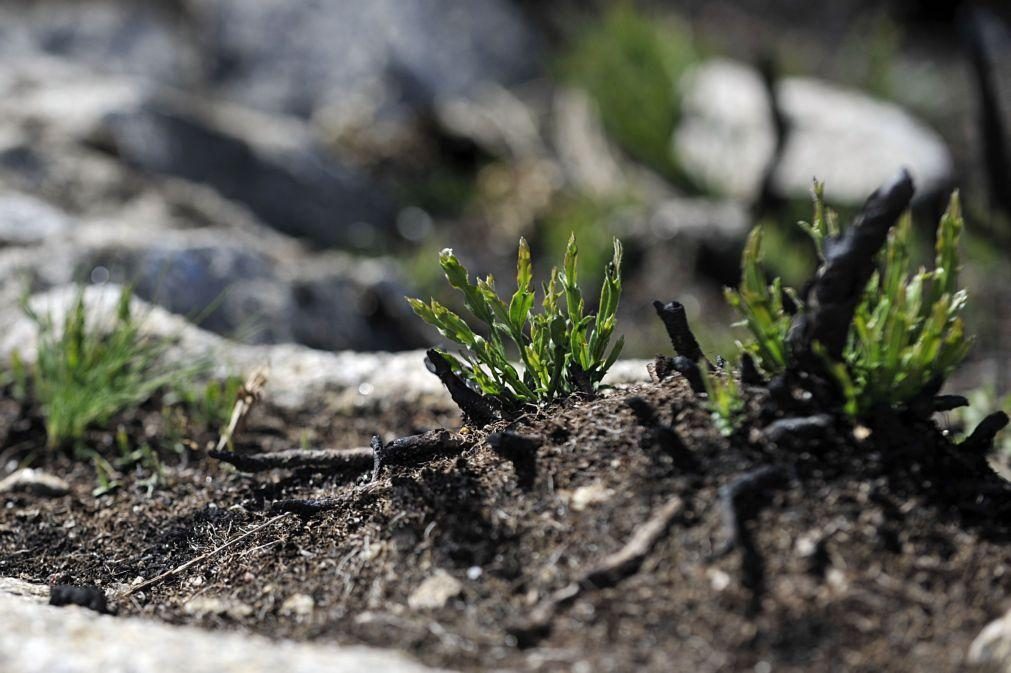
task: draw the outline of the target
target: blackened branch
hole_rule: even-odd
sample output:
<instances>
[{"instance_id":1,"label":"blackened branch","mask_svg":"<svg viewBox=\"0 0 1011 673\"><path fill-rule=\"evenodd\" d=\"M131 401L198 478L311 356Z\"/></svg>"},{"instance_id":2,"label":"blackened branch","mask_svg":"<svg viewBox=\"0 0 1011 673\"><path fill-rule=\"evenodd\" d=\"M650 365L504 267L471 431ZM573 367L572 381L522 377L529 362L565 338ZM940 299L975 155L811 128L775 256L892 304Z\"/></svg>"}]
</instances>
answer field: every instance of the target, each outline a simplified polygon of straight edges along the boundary
<instances>
[{"instance_id":1,"label":"blackened branch","mask_svg":"<svg viewBox=\"0 0 1011 673\"><path fill-rule=\"evenodd\" d=\"M373 466L372 480L376 481L383 467L397 465L413 465L436 455L458 453L470 444L461 436L443 429L439 429L420 434L398 438L386 444L377 436L372 438Z\"/></svg>"},{"instance_id":2,"label":"blackened branch","mask_svg":"<svg viewBox=\"0 0 1011 673\"><path fill-rule=\"evenodd\" d=\"M243 454L226 451L209 451L210 457L226 462L245 472L256 472L274 469L316 468L328 471L337 471L347 469L366 469L373 465L373 452L371 448L353 448L344 450L326 449L296 449L257 454Z\"/></svg>"},{"instance_id":3,"label":"blackened branch","mask_svg":"<svg viewBox=\"0 0 1011 673\"><path fill-rule=\"evenodd\" d=\"M981 421L969 436L958 446L961 450L978 455L983 455L990 451L997 433L1008 425L1009 419L1008 414L1002 411L998 411L990 414Z\"/></svg>"},{"instance_id":4,"label":"blackened branch","mask_svg":"<svg viewBox=\"0 0 1011 673\"><path fill-rule=\"evenodd\" d=\"M657 314L663 322L676 354L684 357L696 363L703 361L712 369L712 365L707 360L688 323L684 306L675 300L665 304L659 301L654 301L653 305Z\"/></svg>"},{"instance_id":5,"label":"blackened branch","mask_svg":"<svg viewBox=\"0 0 1011 673\"><path fill-rule=\"evenodd\" d=\"M888 232L909 204L914 192L912 178L904 168L889 182L878 189L869 197L855 221L842 236L825 240L825 260L817 273L806 302L804 312L796 316L790 334L791 352L802 359L801 367L810 366L813 343L818 342L823 346L828 356L837 360L841 358L853 316L862 293L874 270L875 257L886 241Z\"/></svg>"},{"instance_id":6,"label":"blackened branch","mask_svg":"<svg viewBox=\"0 0 1011 673\"><path fill-rule=\"evenodd\" d=\"M483 426L496 420L499 416L501 411L500 406L494 399L484 396L472 389L453 371L449 361L434 349L429 349L426 353L426 365L430 371L436 375L447 389L451 397L467 419L476 425Z\"/></svg>"}]
</instances>

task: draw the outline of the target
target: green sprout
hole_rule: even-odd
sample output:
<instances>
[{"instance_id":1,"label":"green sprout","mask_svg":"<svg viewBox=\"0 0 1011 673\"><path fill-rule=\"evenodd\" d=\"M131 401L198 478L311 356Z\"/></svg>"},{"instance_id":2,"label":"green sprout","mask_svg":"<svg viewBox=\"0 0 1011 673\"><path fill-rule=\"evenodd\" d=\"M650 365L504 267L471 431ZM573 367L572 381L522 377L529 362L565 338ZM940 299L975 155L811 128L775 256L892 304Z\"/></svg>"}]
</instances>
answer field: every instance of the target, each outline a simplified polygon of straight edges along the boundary
<instances>
[{"instance_id":1,"label":"green sprout","mask_svg":"<svg viewBox=\"0 0 1011 673\"><path fill-rule=\"evenodd\" d=\"M508 302L498 297L492 275L471 283L467 270L449 248L440 253L440 264L450 285L463 294L466 307L481 326L481 333L461 317L434 299L428 303L412 298L406 299L417 315L448 339L464 347L458 356L440 351L457 374L483 394L511 403L534 403L545 402L577 392L591 392L598 387L605 373L618 358L624 340L620 337L608 352L608 346L616 326L616 314L622 287L621 273L622 247L614 238L612 259L606 265L597 312L588 314L578 281L577 265L578 251L574 236L570 236L566 249L562 270L552 269L548 282L542 285L541 311L536 311L530 250L525 240L520 239L517 263L517 289ZM511 353L519 358L523 368L518 369L510 360Z\"/></svg>"},{"instance_id":2,"label":"green sprout","mask_svg":"<svg viewBox=\"0 0 1011 673\"><path fill-rule=\"evenodd\" d=\"M934 269L922 268L911 274L911 219L907 212L890 232L886 246L879 255L878 266L864 290L857 305L841 361L832 361L821 348L827 369L843 393L847 412L856 416L879 406L899 407L908 403L932 384L946 379L967 354L972 341L966 335L961 315L966 303L966 291L958 289L959 256L958 243L964 225L958 195L955 191L937 229ZM769 375L778 375L786 369L791 357L787 337L792 321L783 301L802 306L794 291L783 287L779 278L769 283L761 266L761 228L756 228L750 235L742 256L742 280L738 290L725 290L728 303L740 313L752 339L739 347L754 356L760 368ZM816 183L814 191L815 214L812 223L799 223L812 239L820 259L824 261L826 240L840 235L836 214L824 206L823 185Z\"/></svg>"},{"instance_id":3,"label":"green sprout","mask_svg":"<svg viewBox=\"0 0 1011 673\"><path fill-rule=\"evenodd\" d=\"M733 430L744 410L744 403L739 384L730 371L720 373L712 372L702 367L702 375L707 395L706 405L710 412L715 427L725 436L732 434Z\"/></svg>"}]
</instances>

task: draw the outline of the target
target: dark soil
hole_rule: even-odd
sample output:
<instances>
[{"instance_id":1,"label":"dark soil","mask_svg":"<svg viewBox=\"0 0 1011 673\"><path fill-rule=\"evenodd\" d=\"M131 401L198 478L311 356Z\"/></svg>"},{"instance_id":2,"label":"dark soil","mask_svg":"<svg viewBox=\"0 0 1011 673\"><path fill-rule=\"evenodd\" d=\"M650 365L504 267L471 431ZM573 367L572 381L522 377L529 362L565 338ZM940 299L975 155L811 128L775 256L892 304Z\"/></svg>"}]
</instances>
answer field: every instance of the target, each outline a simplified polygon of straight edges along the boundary
<instances>
[{"instance_id":1,"label":"dark soil","mask_svg":"<svg viewBox=\"0 0 1011 673\"><path fill-rule=\"evenodd\" d=\"M532 460L522 458L532 442L498 440L493 450L485 435L505 425L464 433L473 444L458 455L435 457L413 467L388 467L370 486L368 470L326 475L310 470L244 475L193 450L187 460L166 466L166 484L152 494L132 482L108 496L93 498L94 472L65 458L37 459L37 465L71 479L75 493L59 499L10 498L0 514L0 575L44 582L103 586L120 615L146 615L172 622L251 631L272 636L399 648L427 663L463 670L588 671L960 671L969 644L987 622L1003 614L1011 596L1011 494L979 456L960 455L932 424L886 418L857 428L833 417L783 433L759 431L760 392L753 390L751 420L737 436L722 438L683 380L676 376L522 417L507 429L540 444ZM242 450L296 448L303 428L330 445L363 446L374 428L389 438L440 426L447 414L400 410L369 418L288 418L261 407L244 433ZM289 514L152 588L123 596L129 584L168 571L269 521L277 499L343 496L342 507L307 517ZM676 496L682 500L671 524L638 562L593 573ZM438 569L452 575L463 588L441 608L409 607L409 596ZM290 597L310 595L315 607L299 610Z\"/></svg>"}]
</instances>

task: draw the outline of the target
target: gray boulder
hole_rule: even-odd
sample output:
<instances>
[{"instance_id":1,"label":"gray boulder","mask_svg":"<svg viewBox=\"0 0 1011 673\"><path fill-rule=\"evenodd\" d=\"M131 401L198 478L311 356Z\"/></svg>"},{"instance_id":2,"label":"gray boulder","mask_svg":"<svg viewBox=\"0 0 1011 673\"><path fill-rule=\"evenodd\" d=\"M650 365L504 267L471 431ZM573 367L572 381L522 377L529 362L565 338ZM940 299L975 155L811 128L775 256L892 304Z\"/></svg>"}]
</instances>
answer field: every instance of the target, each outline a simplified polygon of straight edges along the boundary
<instances>
[{"instance_id":1,"label":"gray boulder","mask_svg":"<svg viewBox=\"0 0 1011 673\"><path fill-rule=\"evenodd\" d=\"M530 76L536 69L536 39L514 5L500 0L371 0L367 2L325 2L321 0L197 0L192 4L208 34L209 81L227 97L255 108L309 117L324 107L343 107L363 98L380 99L382 107L428 105L434 98L459 96L485 80L507 83Z\"/></svg>"},{"instance_id":2,"label":"gray boulder","mask_svg":"<svg viewBox=\"0 0 1011 673\"><path fill-rule=\"evenodd\" d=\"M222 195L245 205L263 222L287 234L330 246L367 247L393 226L394 208L380 186L326 154L299 121L270 118L220 106L201 104L191 98L159 96L133 109L114 111L102 120L102 132L120 158L136 168L213 186Z\"/></svg>"},{"instance_id":3,"label":"gray boulder","mask_svg":"<svg viewBox=\"0 0 1011 673\"><path fill-rule=\"evenodd\" d=\"M815 79L790 77L779 80L777 95L790 128L787 143L774 176L774 189L784 197L805 198L815 177L825 182L827 199L842 204L857 204L902 167L907 167L916 181L919 196L931 194L950 186L953 170L951 157L939 135L898 106ZM773 152L775 137L765 89L759 74L747 66L723 59L703 63L686 73L681 81L682 118L673 138L673 150L682 166L696 179L720 193L751 202L757 195L766 166Z\"/></svg>"}]
</instances>

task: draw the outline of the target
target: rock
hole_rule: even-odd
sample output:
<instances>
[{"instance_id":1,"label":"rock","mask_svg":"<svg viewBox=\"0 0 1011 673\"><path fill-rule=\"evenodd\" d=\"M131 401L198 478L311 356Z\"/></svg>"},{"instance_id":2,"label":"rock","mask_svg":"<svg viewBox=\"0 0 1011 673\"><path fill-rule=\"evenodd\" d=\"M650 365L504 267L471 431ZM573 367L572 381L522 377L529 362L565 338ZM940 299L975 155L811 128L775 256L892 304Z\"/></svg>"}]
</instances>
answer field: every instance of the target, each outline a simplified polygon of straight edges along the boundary
<instances>
[{"instance_id":1,"label":"rock","mask_svg":"<svg viewBox=\"0 0 1011 673\"><path fill-rule=\"evenodd\" d=\"M286 599L282 604L280 611L282 615L287 615L304 617L312 614L315 608L315 602L311 595L303 594L294 594Z\"/></svg>"},{"instance_id":2,"label":"rock","mask_svg":"<svg viewBox=\"0 0 1011 673\"><path fill-rule=\"evenodd\" d=\"M72 220L59 210L40 200L28 195L16 193L0 194L0 246L37 244L56 234L64 232L71 226Z\"/></svg>"},{"instance_id":3,"label":"rock","mask_svg":"<svg viewBox=\"0 0 1011 673\"><path fill-rule=\"evenodd\" d=\"M7 591L8 581L0 579L0 662L5 673L107 673L111 671L195 673L275 673L280 670L295 673L349 673L366 670L376 673L423 673L436 671L413 662L400 654L367 647L305 644L221 631L210 632L195 628L176 626L139 619L104 616L76 607L55 608L18 596L27 593L15 585L14 595Z\"/></svg>"},{"instance_id":4,"label":"rock","mask_svg":"<svg viewBox=\"0 0 1011 673\"><path fill-rule=\"evenodd\" d=\"M575 511L582 511L593 505L599 504L608 501L614 494L613 490L608 489L598 482L595 482L589 485L579 487L572 492L569 501L570 507Z\"/></svg>"},{"instance_id":5,"label":"rock","mask_svg":"<svg viewBox=\"0 0 1011 673\"><path fill-rule=\"evenodd\" d=\"M973 641L970 645L967 658L969 663L980 667L984 670L1005 673L1011 672L1011 611L988 624Z\"/></svg>"},{"instance_id":6,"label":"rock","mask_svg":"<svg viewBox=\"0 0 1011 673\"><path fill-rule=\"evenodd\" d=\"M261 220L281 232L329 246L372 248L394 227L395 210L382 187L324 153L301 122L268 117L219 105L198 104L193 98L158 96L133 109L115 111L104 118L102 128L120 158L136 168L210 185L224 196L245 205Z\"/></svg>"},{"instance_id":7,"label":"rock","mask_svg":"<svg viewBox=\"0 0 1011 673\"><path fill-rule=\"evenodd\" d=\"M644 241L667 241L676 239L680 244L707 244L719 247L730 245L736 248L750 229L752 222L747 212L739 203L732 201L682 197L665 199L656 205L648 218L633 221L628 230L630 234L642 237Z\"/></svg>"},{"instance_id":8,"label":"rock","mask_svg":"<svg viewBox=\"0 0 1011 673\"><path fill-rule=\"evenodd\" d=\"M444 607L448 601L460 595L463 590L463 585L457 580L446 572L440 569L423 581L412 593L408 599L408 606L415 610L430 610Z\"/></svg>"},{"instance_id":9,"label":"rock","mask_svg":"<svg viewBox=\"0 0 1011 673\"><path fill-rule=\"evenodd\" d=\"M290 409L324 407L333 413L345 413L404 403L415 405L450 405L449 398L438 379L425 368L423 351L387 352L325 352L294 344L250 345L235 343L190 324L184 318L136 299L132 307L145 333L171 338L173 344L165 356L175 361L190 363L203 357L216 363L216 374L246 375L258 366L267 365L270 369L266 397L271 403ZM0 323L6 326L0 337L0 358L8 358L15 348L26 362L34 361L37 335L36 325L15 306L0 307ZM77 293L76 286L63 286L33 296L30 301L34 310L51 316L58 324L73 304ZM91 320L110 320L121 289L110 284L85 288L85 302ZM604 380L610 384L640 382L646 380L645 361L623 360L615 363Z\"/></svg>"},{"instance_id":10,"label":"rock","mask_svg":"<svg viewBox=\"0 0 1011 673\"><path fill-rule=\"evenodd\" d=\"M488 82L477 86L470 96L436 101L435 106L436 117L442 130L452 135L470 140L492 156L515 159L543 156L546 151L540 133L534 111L511 91L495 83Z\"/></svg>"},{"instance_id":11,"label":"rock","mask_svg":"<svg viewBox=\"0 0 1011 673\"><path fill-rule=\"evenodd\" d=\"M187 30L182 3L151 2L139 3L128 0L92 0L88 2L49 2L41 4L32 0L10 0L0 5L0 53L4 58L27 54L52 56L111 72L138 75L179 86L198 77L201 58L192 30Z\"/></svg>"},{"instance_id":12,"label":"rock","mask_svg":"<svg viewBox=\"0 0 1011 673\"><path fill-rule=\"evenodd\" d=\"M221 227L187 230L171 229L168 222L155 239L136 225L136 221L157 222L168 215L144 208L115 216L117 221L76 222L68 235L48 238L42 247L0 250L0 276L10 280L0 284L0 303L16 304L26 279L37 290L62 285L81 278L133 284L136 295L200 323L203 328L249 343L298 342L325 349L400 350L425 344L421 326L402 299L407 292L396 273L396 266L383 259L361 259L342 253L310 254L288 242Z\"/></svg>"},{"instance_id":13,"label":"rock","mask_svg":"<svg viewBox=\"0 0 1011 673\"><path fill-rule=\"evenodd\" d=\"M307 117L325 108L352 105L363 98L377 101L377 108L428 106L434 99L461 96L484 81L510 82L527 77L536 71L537 40L515 6L501 0L374 0L368 3L288 2L281 0L197 0L193 3L210 39L208 54L210 82L228 98L255 108Z\"/></svg>"},{"instance_id":14,"label":"rock","mask_svg":"<svg viewBox=\"0 0 1011 673\"><path fill-rule=\"evenodd\" d=\"M0 494L26 494L44 497L60 497L70 493L70 486L65 480L42 471L30 468L22 468L12 473L0 481Z\"/></svg>"},{"instance_id":15,"label":"rock","mask_svg":"<svg viewBox=\"0 0 1011 673\"><path fill-rule=\"evenodd\" d=\"M197 617L216 616L225 617L236 620L248 617L253 614L253 608L247 604L241 602L228 600L216 597L206 596L198 596L191 599L184 604L183 608L186 613Z\"/></svg>"},{"instance_id":16,"label":"rock","mask_svg":"<svg viewBox=\"0 0 1011 673\"><path fill-rule=\"evenodd\" d=\"M942 140L934 131L897 106L816 79L788 77L778 81L778 99L790 126L787 144L774 177L774 189L783 196L806 199L814 176L826 183L826 197L835 203L856 205L904 166L909 168L917 184L917 192L921 197L949 187L952 177L952 159ZM750 202L756 197L775 142L766 92L759 74L748 66L725 60L711 60L686 72L681 82L682 117L673 139L673 151L688 174L720 193Z\"/></svg>"}]
</instances>

